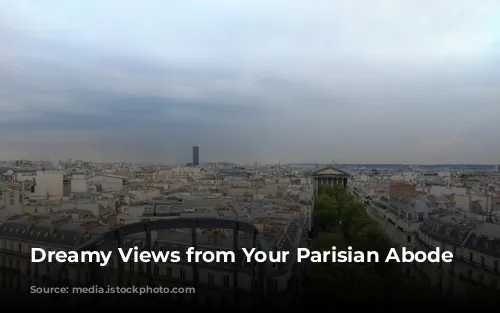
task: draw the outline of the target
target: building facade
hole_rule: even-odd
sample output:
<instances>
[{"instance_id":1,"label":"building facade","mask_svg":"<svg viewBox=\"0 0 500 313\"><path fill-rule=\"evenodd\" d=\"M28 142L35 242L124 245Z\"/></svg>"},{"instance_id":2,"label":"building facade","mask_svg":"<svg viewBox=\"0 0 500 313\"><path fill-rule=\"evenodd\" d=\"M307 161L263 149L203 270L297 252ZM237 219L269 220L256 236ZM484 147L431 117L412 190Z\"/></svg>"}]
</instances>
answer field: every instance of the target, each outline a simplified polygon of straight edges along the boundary
<instances>
[{"instance_id":1,"label":"building facade","mask_svg":"<svg viewBox=\"0 0 500 313\"><path fill-rule=\"evenodd\" d=\"M466 296L489 291L498 293L500 286L500 225L464 218L461 213L457 213L444 216L434 216L427 219L419 226L418 237L419 249L423 251L435 250L438 246L441 250L453 252L454 256L453 263L416 263L415 265L424 277L447 294Z\"/></svg>"},{"instance_id":2,"label":"building facade","mask_svg":"<svg viewBox=\"0 0 500 313\"><path fill-rule=\"evenodd\" d=\"M332 166L328 166L328 167L318 170L312 173L313 184L314 194L314 198L316 198L321 187L323 185L327 184L333 186L342 186L343 188L347 188L348 180L350 176L347 172L343 171Z\"/></svg>"},{"instance_id":3,"label":"building facade","mask_svg":"<svg viewBox=\"0 0 500 313\"><path fill-rule=\"evenodd\" d=\"M287 263L268 264L272 269L268 271L264 280L259 280L259 264L244 262L241 247L252 248L252 236L241 232L238 235L237 261L233 263L186 262L184 256L179 263L158 262L146 263L122 262L117 251L113 253L112 259L105 268L72 263L64 267L62 273L62 286L93 286L97 284L115 286L152 286L196 288L196 293L157 295L175 301L190 303L197 302L204 306L223 307L241 306L247 307L255 303L256 295L264 292L278 302L289 303L293 294L292 288L301 272L303 263L296 263L296 247L305 244L306 225L302 225L303 221L293 218L272 242L271 251L290 251L290 257ZM36 247L43 248L49 251L61 251L76 250L83 245L101 237L111 230L97 223L75 223L63 218L57 219L50 217L34 219L28 216L12 217L0 224L0 287L12 290L28 290L31 285L41 286L53 284L61 268L58 263L32 263L30 259L31 248ZM187 248L194 245L198 250L223 251L233 250L235 241L232 233L226 234L219 229L196 229L197 243L193 244L192 229L159 230L151 231L149 236L144 232L126 235L121 245L125 249L137 247L141 250L164 251L181 251L181 257ZM116 249L105 245L98 249ZM96 277L96 268L99 273Z\"/></svg>"}]
</instances>

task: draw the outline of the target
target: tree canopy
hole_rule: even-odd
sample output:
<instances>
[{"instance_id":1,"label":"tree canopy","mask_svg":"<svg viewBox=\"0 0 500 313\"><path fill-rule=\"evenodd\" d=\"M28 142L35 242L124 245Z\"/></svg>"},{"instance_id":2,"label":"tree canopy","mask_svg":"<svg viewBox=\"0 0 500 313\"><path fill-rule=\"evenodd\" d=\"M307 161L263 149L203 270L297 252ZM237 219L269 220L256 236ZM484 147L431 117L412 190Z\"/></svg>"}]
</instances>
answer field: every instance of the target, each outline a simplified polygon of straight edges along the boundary
<instances>
[{"instance_id":1,"label":"tree canopy","mask_svg":"<svg viewBox=\"0 0 500 313\"><path fill-rule=\"evenodd\" d=\"M403 277L400 270L396 264L382 262L374 263L336 263L332 262L318 263L312 263L305 284L305 304L322 304L327 305L333 301L353 305L360 303L364 305L364 301L376 302L380 301L385 302L389 294L391 298L399 300L406 299L413 301L415 292L419 291L419 297L423 296L434 301L433 291L424 283L417 282ZM320 188L314 209L313 218L314 228L311 249L322 251L330 251L334 245L339 250L344 250L349 246L358 251L378 251L382 260L391 247L391 243L377 223L369 217L364 204L359 202L342 187L333 187L329 185L324 185Z\"/></svg>"}]
</instances>

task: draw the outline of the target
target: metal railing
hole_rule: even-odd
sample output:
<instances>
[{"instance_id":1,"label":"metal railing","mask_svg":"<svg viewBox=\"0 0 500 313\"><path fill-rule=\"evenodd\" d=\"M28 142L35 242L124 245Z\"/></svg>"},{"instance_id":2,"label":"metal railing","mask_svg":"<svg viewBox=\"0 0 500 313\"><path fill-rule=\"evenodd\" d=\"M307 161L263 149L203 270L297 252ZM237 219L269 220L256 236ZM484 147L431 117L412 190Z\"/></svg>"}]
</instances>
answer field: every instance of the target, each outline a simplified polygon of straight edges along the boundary
<instances>
[{"instance_id":1,"label":"metal railing","mask_svg":"<svg viewBox=\"0 0 500 313\"><path fill-rule=\"evenodd\" d=\"M270 250L266 241L255 226L249 223L233 220L213 218L179 218L135 223L121 227L111 231L92 241L85 243L73 250L77 252L86 251L95 251L101 248L109 249L111 244L116 249L124 247L124 238L129 235L140 233L145 233L146 237L146 251L152 251L152 231L178 228L191 230L191 247L197 248L198 238L197 228L231 229L233 233L232 251L238 251L239 232L250 234L252 239L252 247L269 254ZM251 289L253 299L256 304L268 303L270 299L275 294L273 278L282 273L269 262L260 263L254 262L251 268L251 280L256 286ZM110 270L100 268L98 264L93 263L88 265L90 270L90 284L95 285L103 285L103 270ZM234 303L238 303L238 296L241 292L238 279L240 269L238 263L234 262L232 268L232 289L234 297ZM52 279L57 286L62 286L68 283L64 274L67 267L67 263L57 264ZM145 269L142 274L146 279L148 285L157 279L152 270L152 264L149 262L144 265ZM191 286L197 288L200 283L199 272L199 265L192 261L192 277ZM123 262L118 262L117 273L117 285L122 286L126 273ZM197 294L193 294L195 303L198 303Z\"/></svg>"}]
</instances>

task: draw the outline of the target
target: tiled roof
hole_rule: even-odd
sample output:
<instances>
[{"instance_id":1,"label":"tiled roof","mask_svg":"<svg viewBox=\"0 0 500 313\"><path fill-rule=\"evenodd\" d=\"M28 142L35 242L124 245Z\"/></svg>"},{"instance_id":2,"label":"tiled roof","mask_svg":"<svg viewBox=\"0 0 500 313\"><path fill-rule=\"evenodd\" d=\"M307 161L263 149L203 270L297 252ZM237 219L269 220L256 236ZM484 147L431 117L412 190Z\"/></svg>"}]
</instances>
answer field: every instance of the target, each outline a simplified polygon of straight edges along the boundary
<instances>
[{"instance_id":1,"label":"tiled roof","mask_svg":"<svg viewBox=\"0 0 500 313\"><path fill-rule=\"evenodd\" d=\"M50 246L57 246L69 248L79 245L84 242L107 232L109 228L103 226L95 223L76 223L66 220L53 221L47 218L36 220L26 216L17 217L9 219L0 224L0 237L11 238L17 240L43 244Z\"/></svg>"},{"instance_id":2,"label":"tiled roof","mask_svg":"<svg viewBox=\"0 0 500 313\"><path fill-rule=\"evenodd\" d=\"M500 258L500 225L489 223L475 223L477 224L457 221L453 223L435 218L428 218L420 227L420 229L434 237L435 237L453 244L463 246L467 248Z\"/></svg>"}]
</instances>

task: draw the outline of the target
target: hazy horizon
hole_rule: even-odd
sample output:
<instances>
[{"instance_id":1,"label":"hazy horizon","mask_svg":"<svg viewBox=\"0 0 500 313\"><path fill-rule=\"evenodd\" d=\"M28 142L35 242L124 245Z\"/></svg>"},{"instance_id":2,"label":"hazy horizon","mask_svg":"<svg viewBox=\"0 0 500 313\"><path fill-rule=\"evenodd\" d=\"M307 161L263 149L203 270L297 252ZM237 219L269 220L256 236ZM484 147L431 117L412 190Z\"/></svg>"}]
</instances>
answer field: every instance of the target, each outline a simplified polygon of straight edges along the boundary
<instances>
[{"instance_id":1,"label":"hazy horizon","mask_svg":"<svg viewBox=\"0 0 500 313\"><path fill-rule=\"evenodd\" d=\"M333 158L337 163L354 164L500 164L500 3L492 0L476 1L428 0L396 1L340 0L166 1L85 0L61 1L0 0L0 144L0 159L79 159L109 161L113 160L176 163L191 162L191 146L200 145L200 162L223 160L239 163L329 163Z\"/></svg>"},{"instance_id":2,"label":"hazy horizon","mask_svg":"<svg viewBox=\"0 0 500 313\"><path fill-rule=\"evenodd\" d=\"M365 165L374 166L374 165L381 166L397 165L410 166L472 166L491 167L493 168L500 164L471 163L467 164L453 163L449 164L441 163L419 163L421 164L413 163L339 163L299 162L281 163L258 163L257 166L270 166L279 165L283 166L288 165L318 165L327 167L330 166L336 167ZM106 161L92 160L85 160L73 159L69 158L73 161L81 161L99 163L119 163L142 164L146 165L150 164L174 166L185 166L191 163L191 161L172 163L150 162L144 162L138 161L138 162L119 160ZM200 163L201 166L208 163L227 163L245 166L252 166L256 163L239 163L228 160L211 160L209 161L205 161ZM34 159L14 159L12 160L0 160L3 162L11 162L25 160L35 162L43 162L66 161L70 159L53 160L53 159L38 160Z\"/></svg>"}]
</instances>

